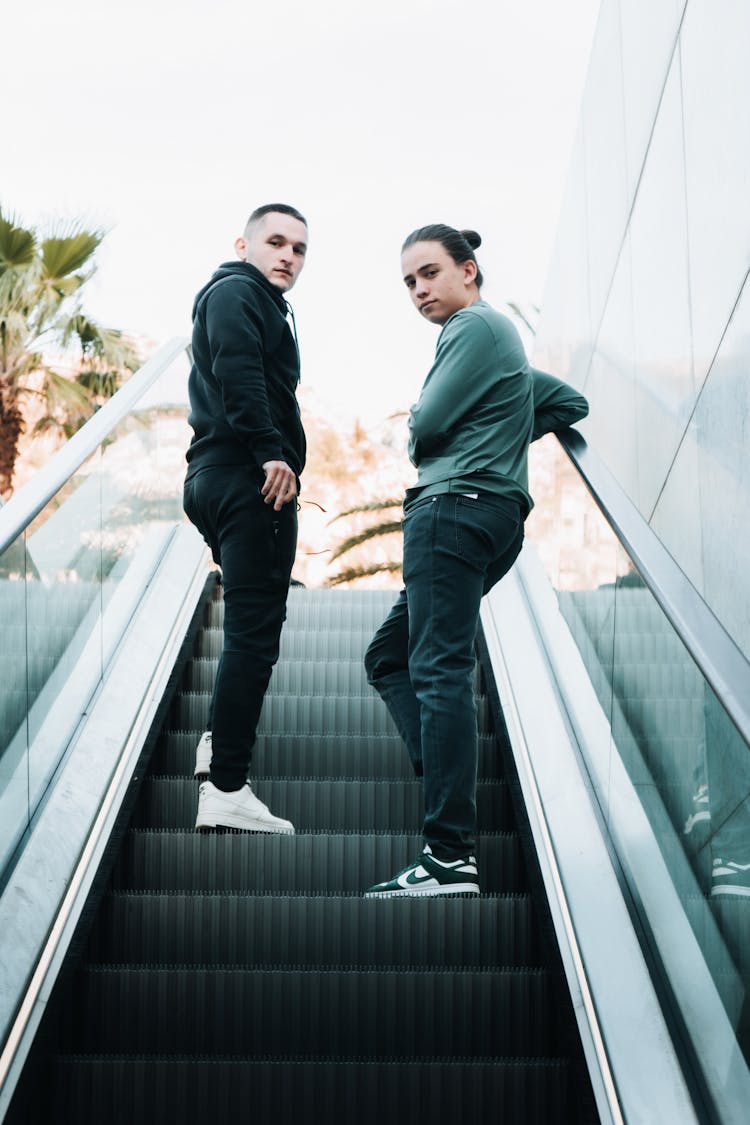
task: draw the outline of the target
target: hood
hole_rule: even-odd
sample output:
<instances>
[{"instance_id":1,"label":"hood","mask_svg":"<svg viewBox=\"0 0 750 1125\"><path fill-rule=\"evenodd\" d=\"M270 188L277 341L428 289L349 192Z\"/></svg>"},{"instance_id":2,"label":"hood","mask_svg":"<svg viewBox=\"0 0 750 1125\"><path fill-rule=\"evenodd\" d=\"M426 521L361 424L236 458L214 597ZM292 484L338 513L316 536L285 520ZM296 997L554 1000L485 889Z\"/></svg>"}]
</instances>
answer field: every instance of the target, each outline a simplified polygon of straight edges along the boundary
<instances>
[{"instance_id":1,"label":"hood","mask_svg":"<svg viewBox=\"0 0 750 1125\"><path fill-rule=\"evenodd\" d=\"M195 317L197 307L203 297L214 284L226 277L236 276L261 289L274 300L285 317L289 307L281 291L271 284L257 268L250 264L242 261L224 263L215 271L210 279L197 294L193 305L192 316Z\"/></svg>"}]
</instances>

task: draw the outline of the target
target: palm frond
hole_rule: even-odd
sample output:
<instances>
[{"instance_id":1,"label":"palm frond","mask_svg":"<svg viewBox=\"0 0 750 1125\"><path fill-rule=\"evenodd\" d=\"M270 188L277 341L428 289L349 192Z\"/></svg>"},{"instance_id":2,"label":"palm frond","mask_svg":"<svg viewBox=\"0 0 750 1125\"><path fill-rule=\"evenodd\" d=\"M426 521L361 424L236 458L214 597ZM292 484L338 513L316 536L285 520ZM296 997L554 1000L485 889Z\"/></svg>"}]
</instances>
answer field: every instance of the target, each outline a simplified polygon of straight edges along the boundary
<instances>
[{"instance_id":1,"label":"palm frond","mask_svg":"<svg viewBox=\"0 0 750 1125\"><path fill-rule=\"evenodd\" d=\"M119 388L121 381L119 372L110 370L103 371L92 369L86 369L76 375L76 382L85 389L90 399L106 399L112 397Z\"/></svg>"},{"instance_id":2,"label":"palm frond","mask_svg":"<svg viewBox=\"0 0 750 1125\"><path fill-rule=\"evenodd\" d=\"M36 239L33 231L24 228L17 224L13 217L6 217L0 209L0 272L10 269L22 268L30 265L34 260L36 252Z\"/></svg>"},{"instance_id":3,"label":"palm frond","mask_svg":"<svg viewBox=\"0 0 750 1125\"><path fill-rule=\"evenodd\" d=\"M340 519L355 514L384 510L401 507L403 501L400 497L399 499L389 499L381 501L376 501L354 507L340 513L329 522L328 526Z\"/></svg>"},{"instance_id":4,"label":"palm frond","mask_svg":"<svg viewBox=\"0 0 750 1125\"><path fill-rule=\"evenodd\" d=\"M41 253L44 270L48 279L59 280L67 278L87 265L104 237L104 231L87 231L73 224L67 233L47 238L42 242Z\"/></svg>"},{"instance_id":5,"label":"palm frond","mask_svg":"<svg viewBox=\"0 0 750 1125\"><path fill-rule=\"evenodd\" d=\"M330 587L340 585L354 581L360 578L372 576L379 573L400 573L402 568L401 563L389 562L383 562L364 567L354 567L346 569L326 579L326 586Z\"/></svg>"},{"instance_id":6,"label":"palm frond","mask_svg":"<svg viewBox=\"0 0 750 1125\"><path fill-rule=\"evenodd\" d=\"M19 393L24 392L28 389L27 378L39 371L44 371L44 360L41 352L27 351L16 357L10 375L9 381Z\"/></svg>"},{"instance_id":7,"label":"palm frond","mask_svg":"<svg viewBox=\"0 0 750 1125\"><path fill-rule=\"evenodd\" d=\"M402 524L400 520L396 522L391 522L379 524L365 529L361 532L343 541L331 552L330 562L356 547L369 540L383 535L397 533L402 531Z\"/></svg>"},{"instance_id":8,"label":"palm frond","mask_svg":"<svg viewBox=\"0 0 750 1125\"><path fill-rule=\"evenodd\" d=\"M47 405L48 413L53 416L58 413L90 416L91 411L91 395L87 388L75 379L71 379L49 368L45 368L45 380L43 390Z\"/></svg>"},{"instance_id":9,"label":"palm frond","mask_svg":"<svg viewBox=\"0 0 750 1125\"><path fill-rule=\"evenodd\" d=\"M120 331L104 327L78 309L74 313L63 316L57 326L63 346L67 347L75 340L85 358L100 360L110 367L134 371L140 364L140 358L128 338Z\"/></svg>"},{"instance_id":10,"label":"palm frond","mask_svg":"<svg viewBox=\"0 0 750 1125\"><path fill-rule=\"evenodd\" d=\"M41 235L36 227L27 229L13 216L0 210L0 377L4 399L3 408L6 420L19 411L18 396L32 396L43 403L44 415L36 426L35 433L55 428L69 438L91 415L93 411L140 362L131 342L121 333L100 327L83 312L79 293L96 270L94 255L104 236L103 230L87 229L78 221L57 224ZM9 489L19 445L15 436L0 466L0 488ZM67 379L47 365L42 356L62 352L76 374Z\"/></svg>"}]
</instances>

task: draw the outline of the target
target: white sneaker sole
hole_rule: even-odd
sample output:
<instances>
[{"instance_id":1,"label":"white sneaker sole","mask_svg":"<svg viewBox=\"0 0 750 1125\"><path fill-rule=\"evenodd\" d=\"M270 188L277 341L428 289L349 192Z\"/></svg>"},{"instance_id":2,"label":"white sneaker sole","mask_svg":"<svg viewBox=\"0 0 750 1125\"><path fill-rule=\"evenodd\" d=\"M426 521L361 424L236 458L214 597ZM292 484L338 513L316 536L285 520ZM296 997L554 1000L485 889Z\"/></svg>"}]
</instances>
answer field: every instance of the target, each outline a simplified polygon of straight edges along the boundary
<instances>
[{"instance_id":1,"label":"white sneaker sole","mask_svg":"<svg viewBox=\"0 0 750 1125\"><path fill-rule=\"evenodd\" d=\"M295 831L293 825L277 825L264 821L250 821L245 817L228 814L222 814L213 816L209 813L198 814L195 827L197 831L206 830L219 827L234 828L250 832L273 834L295 835Z\"/></svg>"},{"instance_id":2,"label":"white sneaker sole","mask_svg":"<svg viewBox=\"0 0 750 1125\"><path fill-rule=\"evenodd\" d=\"M445 896L463 894L478 895L481 889L475 884L457 884L449 886L442 886L403 888L383 892L371 891L364 893L364 898L389 898L406 896L410 897L435 896Z\"/></svg>"},{"instance_id":3,"label":"white sneaker sole","mask_svg":"<svg viewBox=\"0 0 750 1125\"><path fill-rule=\"evenodd\" d=\"M712 887L711 893L711 897L729 896L738 897L746 897L750 898L750 887L746 886L726 884L718 884Z\"/></svg>"}]
</instances>

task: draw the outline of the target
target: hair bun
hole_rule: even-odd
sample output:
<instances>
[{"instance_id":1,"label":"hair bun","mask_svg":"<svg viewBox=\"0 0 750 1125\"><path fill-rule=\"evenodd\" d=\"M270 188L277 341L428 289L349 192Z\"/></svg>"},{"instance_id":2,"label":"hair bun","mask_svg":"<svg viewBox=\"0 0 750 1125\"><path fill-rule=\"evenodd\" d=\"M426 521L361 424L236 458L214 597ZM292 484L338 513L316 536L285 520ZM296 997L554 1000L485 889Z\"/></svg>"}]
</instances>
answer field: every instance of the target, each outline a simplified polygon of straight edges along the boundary
<instances>
[{"instance_id":1,"label":"hair bun","mask_svg":"<svg viewBox=\"0 0 750 1125\"><path fill-rule=\"evenodd\" d=\"M481 246L482 242L481 236L474 230L461 230L461 234L472 250L474 250Z\"/></svg>"}]
</instances>

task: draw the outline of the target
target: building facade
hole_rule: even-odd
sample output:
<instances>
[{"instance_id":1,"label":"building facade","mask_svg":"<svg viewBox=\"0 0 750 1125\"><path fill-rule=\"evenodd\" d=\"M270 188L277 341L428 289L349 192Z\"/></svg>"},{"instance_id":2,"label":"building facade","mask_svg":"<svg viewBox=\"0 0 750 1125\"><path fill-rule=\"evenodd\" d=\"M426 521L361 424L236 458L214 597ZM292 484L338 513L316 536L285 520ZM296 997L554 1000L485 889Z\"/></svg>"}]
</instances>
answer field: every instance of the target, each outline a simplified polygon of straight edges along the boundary
<instances>
[{"instance_id":1,"label":"building facade","mask_svg":"<svg viewBox=\"0 0 750 1125\"><path fill-rule=\"evenodd\" d=\"M578 130L541 317L534 363L570 381L588 396L592 411L581 430L747 657L750 651L750 254L750 5L746 0L602 0Z\"/></svg>"}]
</instances>

